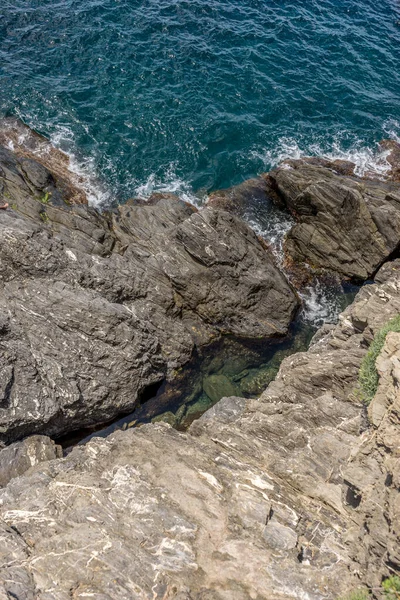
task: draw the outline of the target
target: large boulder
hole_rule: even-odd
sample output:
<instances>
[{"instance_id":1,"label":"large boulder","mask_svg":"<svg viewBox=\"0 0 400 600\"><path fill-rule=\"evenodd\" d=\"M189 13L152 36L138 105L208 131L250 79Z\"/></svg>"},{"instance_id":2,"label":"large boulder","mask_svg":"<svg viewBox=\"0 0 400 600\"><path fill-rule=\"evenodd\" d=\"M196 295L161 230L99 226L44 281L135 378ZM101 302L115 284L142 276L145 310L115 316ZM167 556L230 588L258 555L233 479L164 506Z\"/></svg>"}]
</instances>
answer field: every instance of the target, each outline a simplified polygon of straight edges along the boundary
<instances>
[{"instance_id":1,"label":"large boulder","mask_svg":"<svg viewBox=\"0 0 400 600\"><path fill-rule=\"evenodd\" d=\"M338 325L321 333L309 351L284 359L278 375L258 401L227 397L192 425L188 433L180 433L165 424L147 425L96 439L74 449L66 458L36 465L24 476L13 479L0 493L0 592L4 597L61 600L70 598L204 600L335 600L367 581L375 586L377 579L398 568L398 464L394 441L399 436L398 407L385 417L387 437L365 429L364 411L355 394L360 364L375 333L400 310L400 261L387 266L380 275L380 283L363 288L352 306L341 315ZM373 489L373 477L382 494L366 495L358 507L347 498L349 467L355 461L365 476L358 478L366 489ZM388 517L373 549L369 526L378 531L379 518ZM377 475L374 470L375 459L379 461Z\"/></svg>"},{"instance_id":2,"label":"large boulder","mask_svg":"<svg viewBox=\"0 0 400 600\"><path fill-rule=\"evenodd\" d=\"M153 395L164 380L172 380L177 372L191 357L195 347L207 344L225 334L266 339L285 335L298 305L297 296L284 276L275 265L272 255L246 224L228 213L208 208L200 212L175 197L157 197L147 204L132 201L108 214L101 214L86 205L71 203L70 189L65 182L67 171L53 173L44 165L0 147L0 201L9 202L10 209L0 211L0 439L9 442L32 433L59 435L77 428L108 421L121 413L131 412L140 401Z\"/></svg>"},{"instance_id":3,"label":"large boulder","mask_svg":"<svg viewBox=\"0 0 400 600\"><path fill-rule=\"evenodd\" d=\"M269 174L279 194L281 203L287 207L297 222L287 236L285 246L286 255L290 263L301 264L305 262L315 269L326 269L337 272L340 276L358 280L365 280L371 277L385 260L398 248L400 241L400 187L396 183L374 179L362 179L351 175L351 168L345 169L333 162L309 160L290 160Z\"/></svg>"}]
</instances>

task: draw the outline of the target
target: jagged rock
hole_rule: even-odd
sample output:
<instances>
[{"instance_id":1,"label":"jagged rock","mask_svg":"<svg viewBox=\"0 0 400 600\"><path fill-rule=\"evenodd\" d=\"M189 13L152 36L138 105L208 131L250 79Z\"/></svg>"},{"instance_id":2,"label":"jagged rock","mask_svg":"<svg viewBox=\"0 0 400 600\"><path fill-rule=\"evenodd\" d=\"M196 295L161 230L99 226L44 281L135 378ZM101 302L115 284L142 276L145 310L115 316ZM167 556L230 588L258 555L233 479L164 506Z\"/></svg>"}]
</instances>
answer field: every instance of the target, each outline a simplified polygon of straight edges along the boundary
<instances>
[{"instance_id":1,"label":"jagged rock","mask_svg":"<svg viewBox=\"0 0 400 600\"><path fill-rule=\"evenodd\" d=\"M397 141L389 139L380 141L380 145L381 149L388 152L387 161L392 167L388 174L387 173L388 178L394 181L400 182L400 145Z\"/></svg>"},{"instance_id":2,"label":"jagged rock","mask_svg":"<svg viewBox=\"0 0 400 600\"><path fill-rule=\"evenodd\" d=\"M87 196L84 190L84 179L71 170L69 156L52 146L50 141L27 126L17 118L10 117L0 119L0 146L5 147L12 150L14 154L20 158L19 164L24 174L27 185L37 193L41 191L47 192L51 198L53 203L87 204ZM5 163L3 156L1 162L3 167Z\"/></svg>"},{"instance_id":3,"label":"jagged rock","mask_svg":"<svg viewBox=\"0 0 400 600\"><path fill-rule=\"evenodd\" d=\"M363 287L352 306L341 315L338 325L324 332L308 351L284 359L277 377L258 400L226 398L193 424L187 433L180 433L165 424L148 425L91 440L87 445L76 447L66 458L38 464L26 475L12 480L0 493L0 576L5 593L40 600L66 600L72 596L129 599L158 598L202 600L272 600L333 600L370 579L369 573L387 575L390 568L383 563L381 541L388 531L387 524L374 539L364 530L364 538L359 542L358 533L366 514L374 529L380 527L380 497L363 498L357 509L346 502L345 470L354 462L368 474L378 458L394 478L383 484L384 468L374 484L375 470L364 482L385 494L390 487L390 507L385 508L393 522L386 553L390 564L397 564L399 544L395 535L398 521L398 462L388 467L398 434L399 422L393 410L386 418L392 441L378 437L363 431L363 410L354 391L357 385L359 366L375 333L400 310L400 261L386 266L379 274L380 283ZM357 463L357 447L363 463Z\"/></svg>"},{"instance_id":4,"label":"jagged rock","mask_svg":"<svg viewBox=\"0 0 400 600\"><path fill-rule=\"evenodd\" d=\"M340 175L333 168L332 163L304 160L290 160L269 174L281 196L281 203L287 207L296 219L297 223L288 234L285 245L285 251L289 261L299 264L306 262L316 269L322 268L334 271L345 277L362 280L372 276L381 264L398 248L400 241L400 187L394 183Z\"/></svg>"},{"instance_id":5,"label":"jagged rock","mask_svg":"<svg viewBox=\"0 0 400 600\"><path fill-rule=\"evenodd\" d=\"M50 438L43 436L30 436L22 441L14 443L0 451L0 487L4 486L12 479L21 475L40 462L51 460L62 457L62 452L61 447L57 446Z\"/></svg>"},{"instance_id":6,"label":"jagged rock","mask_svg":"<svg viewBox=\"0 0 400 600\"><path fill-rule=\"evenodd\" d=\"M365 582L373 588L379 589L383 572L388 575L400 572L400 447L399 443L400 425L400 333L389 332L384 346L376 362L377 369L380 377L377 393L368 408L368 412L373 428L364 434L360 447L343 473L348 489L348 497L356 499L352 506L353 518L359 525L350 533L355 537L351 548L353 557L365 574Z\"/></svg>"},{"instance_id":7,"label":"jagged rock","mask_svg":"<svg viewBox=\"0 0 400 600\"><path fill-rule=\"evenodd\" d=\"M298 305L298 298L283 274L276 267L272 256L247 225L228 213L207 208L201 212L175 197L161 195L145 206L132 201L110 213L101 214L85 205L73 205L67 183L68 169L57 152L50 159L51 149L46 150L46 164L37 163L20 148L17 156L6 148L0 148L0 197L9 203L11 209L0 211L0 441L10 442L33 433L56 435L100 422L107 422L118 414L131 412L143 397L149 397L165 379L172 380L177 370L191 358L194 347L206 344L224 334L262 338L285 335ZM33 135L33 144L44 142Z\"/></svg>"}]
</instances>

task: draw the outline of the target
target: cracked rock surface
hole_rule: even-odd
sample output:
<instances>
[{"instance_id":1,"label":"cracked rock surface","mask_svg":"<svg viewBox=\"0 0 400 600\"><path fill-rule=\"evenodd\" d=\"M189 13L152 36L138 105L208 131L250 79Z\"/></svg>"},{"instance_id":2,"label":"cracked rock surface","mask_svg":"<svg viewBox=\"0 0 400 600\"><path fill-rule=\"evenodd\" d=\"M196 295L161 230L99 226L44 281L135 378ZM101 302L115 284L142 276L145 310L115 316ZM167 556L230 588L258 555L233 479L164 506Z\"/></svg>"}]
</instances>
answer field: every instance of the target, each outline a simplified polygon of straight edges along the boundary
<instances>
[{"instance_id":1,"label":"cracked rock surface","mask_svg":"<svg viewBox=\"0 0 400 600\"><path fill-rule=\"evenodd\" d=\"M119 414L131 412L149 388L174 378L174 372L188 362L196 346L203 346L225 334L266 339L285 335L299 303L297 296L285 277L276 267L271 253L245 223L224 211L207 208L200 212L172 195L154 197L147 203L131 201L104 215L77 201L75 178L70 183L64 155L45 147L36 161L28 151L18 148L16 154L0 146L0 203L9 202L10 209L0 212L0 440L7 443L34 433L57 435L98 422L104 423ZM32 145L45 143L33 134Z\"/></svg>"},{"instance_id":2,"label":"cracked rock surface","mask_svg":"<svg viewBox=\"0 0 400 600\"><path fill-rule=\"evenodd\" d=\"M365 582L390 573L390 568L400 568L398 549L398 442L399 436L397 374L398 368L398 336L388 338L379 368L384 375L382 385L392 387L389 404L370 428L366 427L364 411L354 395L360 363L378 329L400 311L400 261L383 266L374 285L363 287L352 306L342 313L338 325L319 335L309 351L284 359L277 377L257 401L226 397L182 434L162 423L115 433L74 449L66 458L40 463L9 483L0 493L0 597L39 600L66 600L70 598L196 600L332 600ZM356 486L363 498L357 507L348 493L349 485ZM384 548L373 528L380 528L387 514Z\"/></svg>"},{"instance_id":3,"label":"cracked rock surface","mask_svg":"<svg viewBox=\"0 0 400 600\"><path fill-rule=\"evenodd\" d=\"M361 280L365 280L372 276L385 260L400 246L400 198L398 182L356 177L352 173L352 164L341 161L330 162L319 159L301 159L287 161L268 175L280 197L280 203L290 210L296 221L295 226L290 230L285 243L285 253L290 262L297 264L308 263L312 268L333 270L341 276Z\"/></svg>"}]
</instances>

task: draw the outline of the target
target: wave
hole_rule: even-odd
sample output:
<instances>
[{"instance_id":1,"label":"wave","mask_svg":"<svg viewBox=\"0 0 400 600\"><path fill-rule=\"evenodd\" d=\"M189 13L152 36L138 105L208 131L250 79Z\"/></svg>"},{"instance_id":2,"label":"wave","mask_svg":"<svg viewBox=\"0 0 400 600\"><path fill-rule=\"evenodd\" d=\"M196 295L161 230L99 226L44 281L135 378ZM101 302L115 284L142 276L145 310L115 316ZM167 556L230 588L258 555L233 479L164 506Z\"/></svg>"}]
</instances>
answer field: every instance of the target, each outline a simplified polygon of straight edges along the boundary
<instances>
[{"instance_id":1,"label":"wave","mask_svg":"<svg viewBox=\"0 0 400 600\"><path fill-rule=\"evenodd\" d=\"M350 147L346 148L346 132L337 135L329 149L322 140L313 141L299 140L288 137L281 137L274 149L253 150L252 155L263 163L265 169L273 168L287 159L298 159L308 156L316 156L332 160L346 160L355 164L355 174L361 177L369 173L382 178L392 169L387 159L389 152L381 150L378 145L374 147L366 146L360 139L354 139ZM400 124L394 120L390 125L389 122L384 130L390 138L400 141Z\"/></svg>"},{"instance_id":2,"label":"wave","mask_svg":"<svg viewBox=\"0 0 400 600\"><path fill-rule=\"evenodd\" d=\"M320 327L326 323L337 323L340 314L344 308L344 297L345 291L342 285L338 283L334 285L327 286L317 279L314 282L299 292L299 294L303 303L300 316L303 321L316 327Z\"/></svg>"},{"instance_id":3,"label":"wave","mask_svg":"<svg viewBox=\"0 0 400 600\"><path fill-rule=\"evenodd\" d=\"M176 166L172 162L167 169L164 177L159 177L153 172L144 183L136 182L133 188L134 194L141 198L147 199L154 193L168 193L175 194L185 201L199 208L204 204L207 199L207 194L199 195L195 194L189 183L179 177L176 173Z\"/></svg>"},{"instance_id":4,"label":"wave","mask_svg":"<svg viewBox=\"0 0 400 600\"><path fill-rule=\"evenodd\" d=\"M383 129L388 138L392 139L399 143L400 143L400 121L399 121L395 119L387 119L383 125Z\"/></svg>"},{"instance_id":5,"label":"wave","mask_svg":"<svg viewBox=\"0 0 400 600\"><path fill-rule=\"evenodd\" d=\"M115 195L108 185L102 179L99 175L96 166L96 160L94 156L85 156L77 150L72 129L66 126L59 125L54 132L50 134L50 138L51 144L66 154L69 159L69 170L76 175L80 180L87 197L89 204L97 208L103 208L108 206L116 200Z\"/></svg>"},{"instance_id":6,"label":"wave","mask_svg":"<svg viewBox=\"0 0 400 600\"><path fill-rule=\"evenodd\" d=\"M268 219L266 223L264 217L262 225L255 215L244 214L244 219L257 235L263 238L269 244L279 266L282 268L284 256L283 251L283 243L286 235L293 226L294 222L293 218L288 214L279 211L271 205L268 211Z\"/></svg>"}]
</instances>

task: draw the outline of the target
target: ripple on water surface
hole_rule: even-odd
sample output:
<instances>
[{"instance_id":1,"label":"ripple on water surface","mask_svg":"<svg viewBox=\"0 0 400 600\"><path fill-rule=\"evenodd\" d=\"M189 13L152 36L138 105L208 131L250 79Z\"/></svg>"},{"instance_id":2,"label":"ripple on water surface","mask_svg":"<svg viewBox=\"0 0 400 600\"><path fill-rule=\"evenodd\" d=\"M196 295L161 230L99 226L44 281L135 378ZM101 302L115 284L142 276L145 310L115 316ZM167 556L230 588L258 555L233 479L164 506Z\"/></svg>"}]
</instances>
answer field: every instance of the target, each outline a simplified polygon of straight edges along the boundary
<instances>
[{"instance_id":1,"label":"ripple on water surface","mask_svg":"<svg viewBox=\"0 0 400 600\"><path fill-rule=\"evenodd\" d=\"M400 7L396 0L308 0L304 2L281 2L277 0L57 0L3 0L0 18L0 56L2 87L0 113L20 115L29 125L50 136L75 156L77 165L104 178L110 188L93 193L93 201L108 201L111 197L125 199L142 189L177 189L196 201L211 189L229 186L265 169L287 154L307 152L353 156L361 169L375 162L374 144L389 132L399 133L398 116L400 73L398 66L400 34ZM384 168L384 162L378 159L378 169Z\"/></svg>"}]
</instances>

